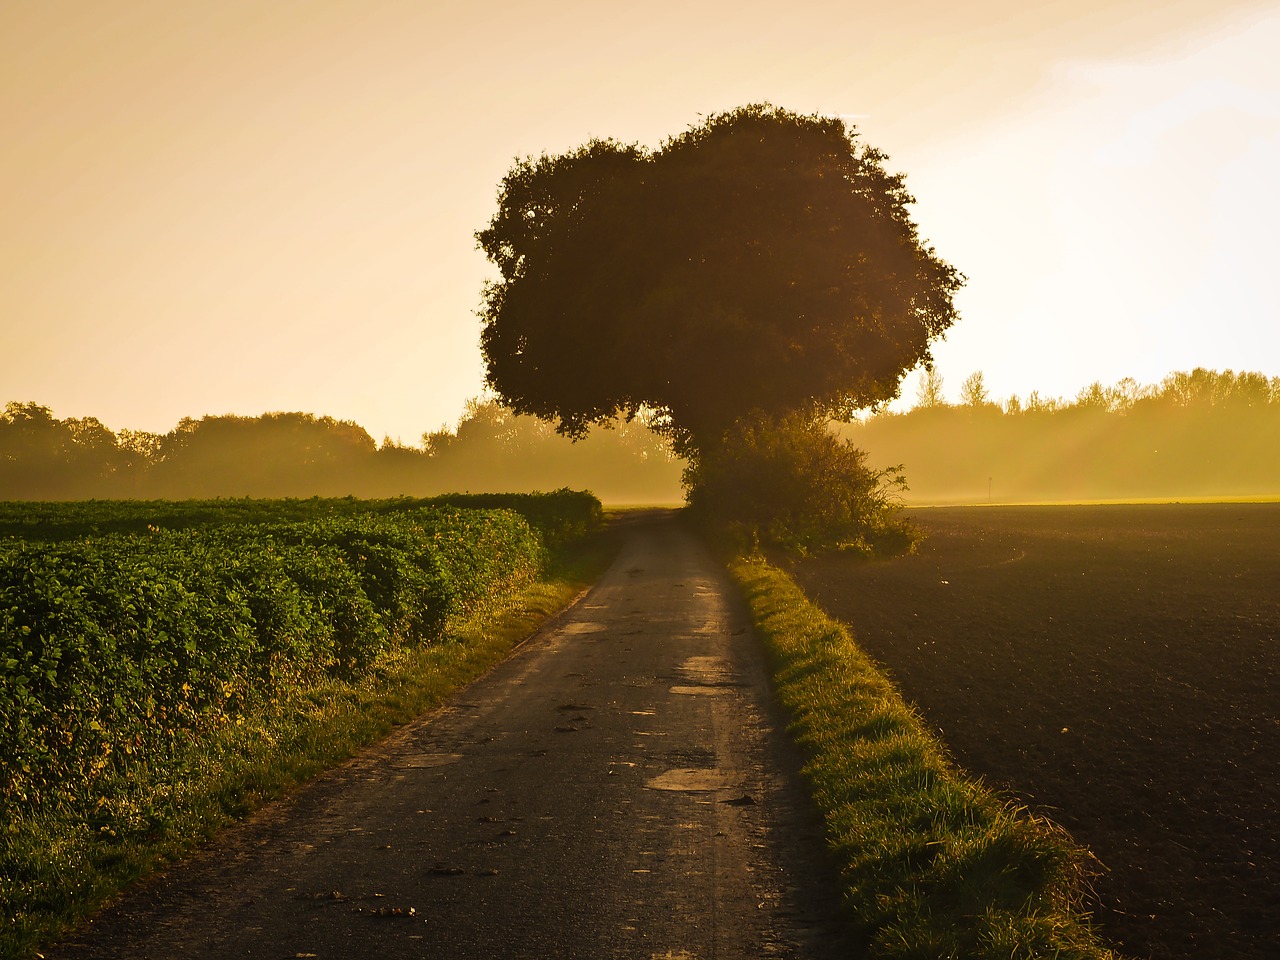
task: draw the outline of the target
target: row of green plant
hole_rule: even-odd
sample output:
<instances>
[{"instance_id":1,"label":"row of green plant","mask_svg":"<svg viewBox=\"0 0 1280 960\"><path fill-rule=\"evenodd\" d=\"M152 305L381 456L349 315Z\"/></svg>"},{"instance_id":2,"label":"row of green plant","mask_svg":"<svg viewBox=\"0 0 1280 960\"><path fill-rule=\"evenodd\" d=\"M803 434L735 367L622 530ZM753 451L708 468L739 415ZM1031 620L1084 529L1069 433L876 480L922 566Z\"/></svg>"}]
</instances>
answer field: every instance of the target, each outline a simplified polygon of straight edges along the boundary
<instances>
[{"instance_id":1,"label":"row of green plant","mask_svg":"<svg viewBox=\"0 0 1280 960\"><path fill-rule=\"evenodd\" d=\"M944 747L905 702L892 682L857 646L846 627L821 613L783 571L760 560L737 560L732 566L772 660L777 696L792 719L792 734L806 754L805 777L822 814L842 875L846 904L869 957L920 960L928 958L1104 960L1116 956L1091 930L1084 911L1093 859L1059 827L1003 800L951 764Z\"/></svg>"},{"instance_id":2,"label":"row of green plant","mask_svg":"<svg viewBox=\"0 0 1280 960\"><path fill-rule=\"evenodd\" d=\"M167 638L175 658L199 658L204 668L173 689L173 664L152 666L155 690L127 686L138 681L137 671L123 669L119 684L95 700L74 692L78 709L121 710L141 695L151 714L134 737L121 737L109 749L89 746L91 776L67 768L62 785L14 802L0 813L0 958L32 957L124 888L193 848L271 797L279 796L437 704L509 653L511 646L568 603L594 576L607 556L607 544L590 534L599 529L600 505L591 495L565 492L506 500L554 531L575 531L545 550L541 536L512 511L418 507L259 525L228 523L187 531L148 530L144 536L105 535L76 543L9 543L0 548L5 557L109 556L100 570L116 574L116 584L139 586L125 575L146 572L122 562L131 554L154 557L164 547L184 546L208 562L198 575L171 565L215 596L237 599L221 613L169 582L152 594L127 595L133 614L149 613L153 651ZM242 638L252 645L267 626L293 627L274 636L300 657L310 636L312 654L323 651L329 625L355 613L350 623L369 628L380 648L363 666L313 658L309 667L271 654L233 675L229 694L208 675L224 666L204 657L213 634L193 636L166 626L181 615L147 604L179 597L187 612L205 612L211 626L239 625ZM68 614L87 612L87 601L105 581L92 578L62 592L63 600L45 606ZM185 731L165 733L184 720L182 703L194 703L202 689L224 714L200 716ZM443 620L414 600L426 574L446 590L433 596L450 600ZM236 503L239 516L283 517L280 503ZM406 614L430 613L435 630L415 633ZM334 585L334 595L307 594L306 582ZM247 629L236 619L247 610L256 617ZM38 631L18 632L29 649ZM81 676L81 681L106 683L105 674ZM88 631L96 640L110 636L95 626ZM15 715L11 703L4 706L5 723Z\"/></svg>"},{"instance_id":3,"label":"row of green plant","mask_svg":"<svg viewBox=\"0 0 1280 960\"><path fill-rule=\"evenodd\" d=\"M427 498L400 497L376 500L319 497L274 499L232 498L181 500L0 501L0 536L32 540L65 540L97 536L108 533L140 533L155 529L178 530L237 524L255 524L315 520L373 514L395 514L431 507L451 507L463 509L510 509L522 515L550 546L578 537L599 526L603 515L600 501L592 494L562 488L549 493L453 493Z\"/></svg>"},{"instance_id":4,"label":"row of green plant","mask_svg":"<svg viewBox=\"0 0 1280 960\"><path fill-rule=\"evenodd\" d=\"M159 530L50 543L9 541L0 551L0 808L44 803L52 793L89 793L97 780L127 764L134 755L165 756L193 738L232 721L290 690L330 677L353 677L393 644L430 642L481 603L530 582L543 569L545 540L513 510L433 507L271 524L230 523L189 530ZM558 543L589 525L584 515L598 515L599 503L564 493L527 506Z\"/></svg>"},{"instance_id":5,"label":"row of green plant","mask_svg":"<svg viewBox=\"0 0 1280 960\"><path fill-rule=\"evenodd\" d=\"M92 791L52 798L38 806L18 805L0 820L0 960L30 960L136 880L189 853L223 827L349 757L393 729L439 706L451 693L490 669L549 617L572 601L607 563L611 542L596 535L555 548L540 579L477 606L472 614L446 623L445 642L391 644L355 677L325 675L308 684L293 687L201 735L184 739L166 756L138 753L103 771Z\"/></svg>"}]
</instances>

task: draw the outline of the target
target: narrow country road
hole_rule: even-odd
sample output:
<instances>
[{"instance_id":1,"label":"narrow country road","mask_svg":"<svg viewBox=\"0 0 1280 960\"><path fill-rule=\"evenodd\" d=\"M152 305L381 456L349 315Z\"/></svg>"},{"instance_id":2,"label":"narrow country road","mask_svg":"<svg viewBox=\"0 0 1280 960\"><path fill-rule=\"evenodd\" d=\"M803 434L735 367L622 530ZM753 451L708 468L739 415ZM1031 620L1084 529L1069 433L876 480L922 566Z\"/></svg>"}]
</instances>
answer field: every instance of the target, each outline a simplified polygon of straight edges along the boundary
<instances>
[{"instance_id":1,"label":"narrow country road","mask_svg":"<svg viewBox=\"0 0 1280 960\"><path fill-rule=\"evenodd\" d=\"M796 760L770 703L758 645L720 569L668 514L648 512L621 521L622 549L611 569L581 601L494 671L434 712L227 834L199 855L141 888L46 958L442 958L808 958L853 956L841 935L820 829L796 782Z\"/></svg>"}]
</instances>

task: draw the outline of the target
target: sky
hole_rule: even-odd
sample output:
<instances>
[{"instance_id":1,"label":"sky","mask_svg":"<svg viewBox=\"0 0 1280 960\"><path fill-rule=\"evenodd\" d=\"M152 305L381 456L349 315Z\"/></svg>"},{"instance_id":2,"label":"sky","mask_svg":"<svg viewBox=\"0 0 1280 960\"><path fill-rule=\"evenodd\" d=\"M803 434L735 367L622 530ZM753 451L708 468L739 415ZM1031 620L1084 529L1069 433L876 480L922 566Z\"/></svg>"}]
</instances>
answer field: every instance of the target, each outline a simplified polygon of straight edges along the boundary
<instances>
[{"instance_id":1,"label":"sky","mask_svg":"<svg viewBox=\"0 0 1280 960\"><path fill-rule=\"evenodd\" d=\"M963 379L979 369L992 396L1072 396L1093 381L1158 383L1168 373L1200 366L1280 374L1280 285L1274 283L1280 203L1280 0L971 0L714 2L655 0L642 6L554 0L541 3L435 0L0 0L0 401L40 402L60 417L96 416L110 427L167 432L183 417L296 410L359 422L374 435L416 445L424 432L453 424L484 387L477 311L488 266L473 237L495 213L498 184L517 157L567 151L595 136L654 147L708 115L755 102L845 118L907 178L922 236L969 278L957 301L962 319L933 350L946 394L956 400Z\"/></svg>"}]
</instances>

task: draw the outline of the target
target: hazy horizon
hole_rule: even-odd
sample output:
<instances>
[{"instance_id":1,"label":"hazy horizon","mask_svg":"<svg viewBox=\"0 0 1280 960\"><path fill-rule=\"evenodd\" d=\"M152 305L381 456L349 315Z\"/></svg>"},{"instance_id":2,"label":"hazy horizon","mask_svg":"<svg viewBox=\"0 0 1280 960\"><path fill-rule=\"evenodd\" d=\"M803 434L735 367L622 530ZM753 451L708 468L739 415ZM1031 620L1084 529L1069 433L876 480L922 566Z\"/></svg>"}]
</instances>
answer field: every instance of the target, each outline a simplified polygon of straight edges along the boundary
<instances>
[{"instance_id":1,"label":"hazy horizon","mask_svg":"<svg viewBox=\"0 0 1280 960\"><path fill-rule=\"evenodd\" d=\"M0 413L0 500L175 499L219 497L426 496L454 492L589 489L610 505L681 502L683 462L668 442L638 421L595 430L579 443L557 435L550 424L489 402L471 403L457 427L428 435L422 448L381 445L360 425L301 413L192 418L162 437L115 436L92 422L61 419L40 406L8 403ZM1173 376L1158 387L1128 381L1086 391L1072 401L1030 395L1024 402L996 403L970 383L965 404L921 402L908 413L890 411L836 427L837 434L865 452L869 470L902 465L909 486L900 496L907 505L1221 499L1280 499L1280 448L1258 440L1280 432L1280 378L1199 370Z\"/></svg>"}]
</instances>

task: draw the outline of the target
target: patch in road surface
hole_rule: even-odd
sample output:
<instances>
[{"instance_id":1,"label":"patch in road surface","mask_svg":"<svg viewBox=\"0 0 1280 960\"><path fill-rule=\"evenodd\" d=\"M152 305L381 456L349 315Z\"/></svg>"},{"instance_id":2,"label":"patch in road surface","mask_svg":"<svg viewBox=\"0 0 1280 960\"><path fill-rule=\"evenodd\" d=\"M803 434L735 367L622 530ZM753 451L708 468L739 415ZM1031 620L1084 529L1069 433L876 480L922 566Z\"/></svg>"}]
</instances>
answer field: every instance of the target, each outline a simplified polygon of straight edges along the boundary
<instances>
[{"instance_id":1,"label":"patch in road surface","mask_svg":"<svg viewBox=\"0 0 1280 960\"><path fill-rule=\"evenodd\" d=\"M462 759L462 755L457 753L432 753L428 754L409 754L398 757L392 761L394 766L405 769L425 769L448 765L456 762Z\"/></svg>"},{"instance_id":2,"label":"patch in road surface","mask_svg":"<svg viewBox=\"0 0 1280 960\"><path fill-rule=\"evenodd\" d=\"M606 625L602 623L587 621L565 623L561 628L561 632L572 635L585 634L603 632L608 629Z\"/></svg>"},{"instance_id":3,"label":"patch in road surface","mask_svg":"<svg viewBox=\"0 0 1280 960\"><path fill-rule=\"evenodd\" d=\"M651 789L678 792L700 793L713 792L731 787L730 778L721 770L704 768L682 768L670 770L650 780L645 785Z\"/></svg>"},{"instance_id":4,"label":"patch in road surface","mask_svg":"<svg viewBox=\"0 0 1280 960\"><path fill-rule=\"evenodd\" d=\"M689 696L726 694L743 685L735 673L729 661L723 657L701 655L686 658L676 670L684 682L672 686L669 690L673 694Z\"/></svg>"}]
</instances>

